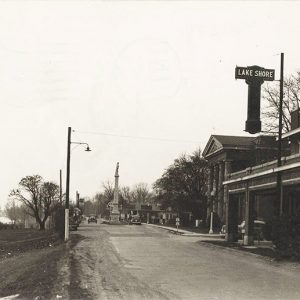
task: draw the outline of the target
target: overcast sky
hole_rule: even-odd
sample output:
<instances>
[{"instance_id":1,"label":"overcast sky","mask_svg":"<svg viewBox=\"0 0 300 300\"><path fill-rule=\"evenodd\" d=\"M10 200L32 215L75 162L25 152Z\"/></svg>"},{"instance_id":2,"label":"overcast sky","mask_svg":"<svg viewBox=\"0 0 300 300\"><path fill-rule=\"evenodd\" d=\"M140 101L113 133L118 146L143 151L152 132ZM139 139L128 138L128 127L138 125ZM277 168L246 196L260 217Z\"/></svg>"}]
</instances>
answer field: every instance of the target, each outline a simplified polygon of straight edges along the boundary
<instances>
[{"instance_id":1,"label":"overcast sky","mask_svg":"<svg viewBox=\"0 0 300 300\"><path fill-rule=\"evenodd\" d=\"M67 142L67 127L72 126L72 142L88 142L93 152L85 152L82 146L73 147L71 158L71 196L74 200L77 189L82 197L91 197L101 189L102 181L113 180L116 163L120 162L120 185L131 185L144 181L151 185L181 153L189 154L199 147L203 150L211 134L244 135L247 103L247 86L244 81L234 79L235 66L257 65L276 70L275 78L279 80L280 52L285 52L285 73L290 74L300 70L300 47L299 2L185 1L141 2L121 1L0 1L0 122L1 138L0 161L0 206L4 207L10 190L17 187L21 178L27 175L40 174L44 179L59 182L59 169L63 170L63 185L65 189Z\"/></svg>"}]
</instances>

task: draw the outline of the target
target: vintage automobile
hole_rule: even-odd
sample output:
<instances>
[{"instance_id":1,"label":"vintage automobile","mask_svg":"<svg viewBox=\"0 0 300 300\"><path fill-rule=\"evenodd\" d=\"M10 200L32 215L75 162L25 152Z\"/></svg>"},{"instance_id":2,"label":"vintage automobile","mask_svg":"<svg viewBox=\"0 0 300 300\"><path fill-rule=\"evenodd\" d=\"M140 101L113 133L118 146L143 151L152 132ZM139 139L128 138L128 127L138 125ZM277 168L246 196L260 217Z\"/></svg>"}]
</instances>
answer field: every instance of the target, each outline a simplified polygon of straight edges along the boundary
<instances>
[{"instance_id":1,"label":"vintage automobile","mask_svg":"<svg viewBox=\"0 0 300 300\"><path fill-rule=\"evenodd\" d=\"M69 230L72 231L77 231L77 230L79 226L79 222L73 217L69 217Z\"/></svg>"},{"instance_id":2,"label":"vintage automobile","mask_svg":"<svg viewBox=\"0 0 300 300\"><path fill-rule=\"evenodd\" d=\"M136 215L135 216L131 216L131 218L129 220L129 225L135 224L136 225L141 225L141 220L140 216Z\"/></svg>"},{"instance_id":3,"label":"vintage automobile","mask_svg":"<svg viewBox=\"0 0 300 300\"><path fill-rule=\"evenodd\" d=\"M97 218L94 216L90 216L88 219L88 224L91 223L97 223Z\"/></svg>"}]
</instances>

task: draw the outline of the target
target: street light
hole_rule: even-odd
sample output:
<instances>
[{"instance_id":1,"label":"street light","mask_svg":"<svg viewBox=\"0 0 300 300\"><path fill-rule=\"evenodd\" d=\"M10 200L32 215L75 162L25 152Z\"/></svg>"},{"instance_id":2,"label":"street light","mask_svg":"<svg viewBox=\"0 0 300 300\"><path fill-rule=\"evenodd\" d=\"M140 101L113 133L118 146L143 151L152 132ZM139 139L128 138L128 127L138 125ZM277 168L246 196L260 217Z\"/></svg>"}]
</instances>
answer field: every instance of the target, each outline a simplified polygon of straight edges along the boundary
<instances>
[{"instance_id":1,"label":"street light","mask_svg":"<svg viewBox=\"0 0 300 300\"><path fill-rule=\"evenodd\" d=\"M87 146L85 151L91 151L88 144L87 143L75 142L71 142L71 127L68 127L68 133L67 152L67 165L66 184L66 195L65 214L65 240L66 242L69 238L69 194L70 176L70 152L71 144L85 145Z\"/></svg>"}]
</instances>

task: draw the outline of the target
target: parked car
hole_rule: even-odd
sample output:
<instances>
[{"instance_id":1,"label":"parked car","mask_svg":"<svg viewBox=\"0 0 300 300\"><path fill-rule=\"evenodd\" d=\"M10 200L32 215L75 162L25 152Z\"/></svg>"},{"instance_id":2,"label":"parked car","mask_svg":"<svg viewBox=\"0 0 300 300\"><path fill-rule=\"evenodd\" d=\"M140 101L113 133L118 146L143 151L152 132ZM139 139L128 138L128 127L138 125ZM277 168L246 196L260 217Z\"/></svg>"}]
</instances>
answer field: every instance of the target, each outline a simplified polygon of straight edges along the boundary
<instances>
[{"instance_id":1,"label":"parked car","mask_svg":"<svg viewBox=\"0 0 300 300\"><path fill-rule=\"evenodd\" d=\"M141 225L141 220L140 216L132 216L129 221L129 225L135 224L136 225Z\"/></svg>"},{"instance_id":2,"label":"parked car","mask_svg":"<svg viewBox=\"0 0 300 300\"><path fill-rule=\"evenodd\" d=\"M77 231L78 227L78 226L79 225L75 224L70 223L69 226L69 230L72 231Z\"/></svg>"},{"instance_id":3,"label":"parked car","mask_svg":"<svg viewBox=\"0 0 300 300\"><path fill-rule=\"evenodd\" d=\"M94 216L90 216L88 219L88 223L97 223L97 218Z\"/></svg>"},{"instance_id":4,"label":"parked car","mask_svg":"<svg viewBox=\"0 0 300 300\"><path fill-rule=\"evenodd\" d=\"M75 219L74 217L69 217L69 230L72 231L77 231L77 229L79 225L79 224Z\"/></svg>"}]
</instances>

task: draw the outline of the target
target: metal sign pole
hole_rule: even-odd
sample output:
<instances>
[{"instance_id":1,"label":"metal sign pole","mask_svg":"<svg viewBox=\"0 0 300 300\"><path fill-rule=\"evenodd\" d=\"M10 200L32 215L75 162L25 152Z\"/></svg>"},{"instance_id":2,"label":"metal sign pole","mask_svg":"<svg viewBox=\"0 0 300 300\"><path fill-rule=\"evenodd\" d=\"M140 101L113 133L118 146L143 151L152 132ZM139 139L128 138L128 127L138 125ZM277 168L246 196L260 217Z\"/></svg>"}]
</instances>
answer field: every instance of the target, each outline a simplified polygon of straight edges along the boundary
<instances>
[{"instance_id":1,"label":"metal sign pole","mask_svg":"<svg viewBox=\"0 0 300 300\"><path fill-rule=\"evenodd\" d=\"M261 90L261 86L264 81L273 81L275 77L275 70L271 69L267 69L253 65L255 66L241 67L236 66L235 73L235 79L244 79L248 86L248 101L247 118L245 126L245 131L251 134L255 134L256 133L261 132L260 107Z\"/></svg>"},{"instance_id":2,"label":"metal sign pole","mask_svg":"<svg viewBox=\"0 0 300 300\"><path fill-rule=\"evenodd\" d=\"M279 119L278 140L278 148L277 165L279 168L282 164L282 159L281 161L282 151L282 126L283 110L282 112L283 104L283 85L284 77L283 73L284 65L284 53L281 53L281 57L280 78L280 89L279 110ZM280 206L279 211L280 217L283 213L283 203L282 186L282 182L281 173L279 170L277 173L277 180L278 198L280 202Z\"/></svg>"}]
</instances>

